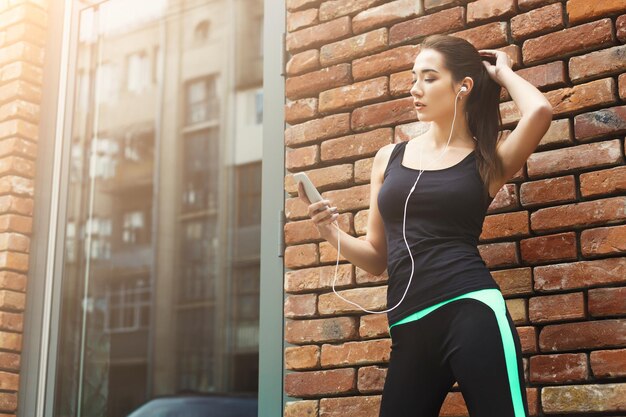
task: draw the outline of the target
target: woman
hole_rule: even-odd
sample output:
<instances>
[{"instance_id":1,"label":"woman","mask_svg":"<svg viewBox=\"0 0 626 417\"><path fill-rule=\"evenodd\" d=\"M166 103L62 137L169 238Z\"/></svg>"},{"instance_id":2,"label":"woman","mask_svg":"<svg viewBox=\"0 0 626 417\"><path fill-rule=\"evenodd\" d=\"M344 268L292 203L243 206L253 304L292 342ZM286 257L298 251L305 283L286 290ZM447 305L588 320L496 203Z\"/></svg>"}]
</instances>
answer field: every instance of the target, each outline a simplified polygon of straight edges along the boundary
<instances>
[{"instance_id":1,"label":"woman","mask_svg":"<svg viewBox=\"0 0 626 417\"><path fill-rule=\"evenodd\" d=\"M518 171L533 152L550 125L553 108L535 87L514 73L507 54L493 50L476 50L468 41L449 35L433 35L424 40L414 63L412 95L419 120L431 122L428 131L408 141L384 146L376 154L371 171L370 205L366 240L360 240L336 228L337 209L326 200L311 204L300 184L298 191L322 237L339 249L341 254L354 265L375 275L388 271L387 312L392 342L390 359L381 402L380 417L435 417L454 382L458 382L471 417L527 417L528 413L520 341L500 290L480 256L477 245L486 211L498 190ZM506 88L523 116L505 140L497 141L500 124L499 101L501 87Z\"/></svg>"}]
</instances>

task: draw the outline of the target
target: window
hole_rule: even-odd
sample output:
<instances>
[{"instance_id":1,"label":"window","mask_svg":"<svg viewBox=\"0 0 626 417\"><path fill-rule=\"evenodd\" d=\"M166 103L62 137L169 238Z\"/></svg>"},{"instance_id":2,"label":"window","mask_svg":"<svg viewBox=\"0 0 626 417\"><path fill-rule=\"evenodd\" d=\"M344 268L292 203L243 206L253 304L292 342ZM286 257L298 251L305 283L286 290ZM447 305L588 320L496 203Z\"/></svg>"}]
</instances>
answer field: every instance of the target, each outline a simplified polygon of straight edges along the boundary
<instances>
[{"instance_id":1,"label":"window","mask_svg":"<svg viewBox=\"0 0 626 417\"><path fill-rule=\"evenodd\" d=\"M105 298L106 311L104 324L106 332L135 331L149 326L150 314L151 290L146 278L136 279L121 280L114 282L106 282L104 298Z\"/></svg>"},{"instance_id":2,"label":"window","mask_svg":"<svg viewBox=\"0 0 626 417\"><path fill-rule=\"evenodd\" d=\"M259 125L263 123L263 91L262 89L258 89L255 93L255 124Z\"/></svg>"},{"instance_id":3,"label":"window","mask_svg":"<svg viewBox=\"0 0 626 417\"><path fill-rule=\"evenodd\" d=\"M126 79L127 83L126 88L129 92L136 93L141 93L144 89L148 87L151 73L150 68L150 62L147 55L144 51L138 51L127 56L126 64L127 68Z\"/></svg>"},{"instance_id":4,"label":"window","mask_svg":"<svg viewBox=\"0 0 626 417\"><path fill-rule=\"evenodd\" d=\"M212 211L217 209L218 178L219 174L218 135L218 129L215 128L194 133L186 136L184 144L185 146L184 152L186 164L184 169L183 204L183 211L187 212L199 210L207 210Z\"/></svg>"},{"instance_id":5,"label":"window","mask_svg":"<svg viewBox=\"0 0 626 417\"><path fill-rule=\"evenodd\" d=\"M217 96L215 81L215 77L211 77L194 81L187 84L186 93L186 121L187 125L192 125L197 123L219 119L218 110L219 110Z\"/></svg>"},{"instance_id":6,"label":"window","mask_svg":"<svg viewBox=\"0 0 626 417\"><path fill-rule=\"evenodd\" d=\"M196 25L194 31L193 39L196 46L204 44L208 39L210 26L210 22L206 20L203 20Z\"/></svg>"},{"instance_id":7,"label":"window","mask_svg":"<svg viewBox=\"0 0 626 417\"><path fill-rule=\"evenodd\" d=\"M258 162L237 167L237 198L238 216L237 221L238 227L240 227L260 224L261 208L261 198L262 176L261 172L262 164Z\"/></svg>"},{"instance_id":8,"label":"window","mask_svg":"<svg viewBox=\"0 0 626 417\"><path fill-rule=\"evenodd\" d=\"M132 211L123 214L123 226L122 241L126 244L133 244L149 240L140 237L146 233L145 217L143 211Z\"/></svg>"}]
</instances>

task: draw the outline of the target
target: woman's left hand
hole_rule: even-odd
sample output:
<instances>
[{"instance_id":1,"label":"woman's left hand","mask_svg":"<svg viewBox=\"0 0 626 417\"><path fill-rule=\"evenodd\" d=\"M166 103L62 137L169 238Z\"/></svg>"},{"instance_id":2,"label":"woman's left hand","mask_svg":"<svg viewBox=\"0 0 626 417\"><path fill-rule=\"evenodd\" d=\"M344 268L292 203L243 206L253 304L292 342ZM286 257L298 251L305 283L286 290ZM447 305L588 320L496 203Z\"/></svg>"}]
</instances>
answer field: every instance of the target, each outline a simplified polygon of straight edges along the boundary
<instances>
[{"instance_id":1,"label":"woman's left hand","mask_svg":"<svg viewBox=\"0 0 626 417\"><path fill-rule=\"evenodd\" d=\"M511 69L512 65L511 59L509 57L506 53L501 51L489 49L482 49L478 51L481 56L496 57L496 61L494 65L484 60L482 62L491 78L500 85L503 86L498 77L500 71L504 68Z\"/></svg>"}]
</instances>

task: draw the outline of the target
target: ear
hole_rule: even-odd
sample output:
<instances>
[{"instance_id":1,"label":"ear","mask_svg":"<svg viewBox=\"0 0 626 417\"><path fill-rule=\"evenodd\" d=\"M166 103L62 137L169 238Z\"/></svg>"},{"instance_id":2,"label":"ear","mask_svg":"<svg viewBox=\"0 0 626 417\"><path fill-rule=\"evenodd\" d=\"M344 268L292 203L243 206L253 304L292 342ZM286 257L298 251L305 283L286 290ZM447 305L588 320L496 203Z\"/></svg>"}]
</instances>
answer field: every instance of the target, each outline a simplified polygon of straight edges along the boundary
<instances>
[{"instance_id":1,"label":"ear","mask_svg":"<svg viewBox=\"0 0 626 417\"><path fill-rule=\"evenodd\" d=\"M470 77L465 77L461 82L459 88L460 89L464 84L467 88L467 91L461 93L467 96L468 95L469 95L473 87L473 79Z\"/></svg>"}]
</instances>

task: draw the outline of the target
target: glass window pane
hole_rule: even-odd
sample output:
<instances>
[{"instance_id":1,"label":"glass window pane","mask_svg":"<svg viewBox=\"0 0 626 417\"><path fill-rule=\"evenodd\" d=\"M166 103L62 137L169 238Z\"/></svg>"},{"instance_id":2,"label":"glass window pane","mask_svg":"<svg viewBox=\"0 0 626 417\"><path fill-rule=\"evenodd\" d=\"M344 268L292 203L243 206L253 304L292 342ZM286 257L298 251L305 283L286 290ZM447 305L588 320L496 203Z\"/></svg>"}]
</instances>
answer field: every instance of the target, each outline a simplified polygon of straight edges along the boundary
<instances>
[{"instance_id":1,"label":"glass window pane","mask_svg":"<svg viewBox=\"0 0 626 417\"><path fill-rule=\"evenodd\" d=\"M225 125L237 118L219 116L226 108L224 98L235 94L226 83L230 67L251 67L246 61L230 63L224 58L232 56L224 47L235 42L212 42L213 34L235 34L235 21L213 18L224 14L220 2L201 0L192 3L161 0L108 0L82 10L80 15L77 57L70 72L75 91L74 107L65 110L72 115L70 134L66 139L70 153L67 183L68 193L63 271L59 341L53 416L124 417L158 396L176 395L189 390L256 395L258 387L258 352L260 241L261 156L248 153L245 158L230 155L238 126ZM262 74L249 73L257 78L252 87L257 124L262 118ZM245 6L263 12L263 0L253 0ZM234 20L254 19L242 8ZM252 39L237 47L254 49L258 46ZM249 139L261 143L260 126ZM249 108L228 111L232 112L251 112ZM236 57L256 56L249 52Z\"/></svg>"}]
</instances>

